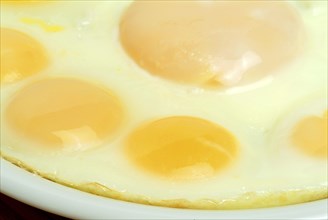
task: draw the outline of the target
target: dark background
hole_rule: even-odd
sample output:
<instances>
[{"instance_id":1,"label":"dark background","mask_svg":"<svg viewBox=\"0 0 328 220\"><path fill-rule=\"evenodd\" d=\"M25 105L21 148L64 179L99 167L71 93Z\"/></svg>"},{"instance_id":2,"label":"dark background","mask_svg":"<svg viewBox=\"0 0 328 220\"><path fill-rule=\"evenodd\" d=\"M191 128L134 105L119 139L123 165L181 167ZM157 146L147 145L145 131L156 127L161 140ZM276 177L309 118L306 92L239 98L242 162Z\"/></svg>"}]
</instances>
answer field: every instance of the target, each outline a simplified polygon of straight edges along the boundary
<instances>
[{"instance_id":1,"label":"dark background","mask_svg":"<svg viewBox=\"0 0 328 220\"><path fill-rule=\"evenodd\" d=\"M30 206L13 199L1 193L0 196L0 220L68 220L70 219L66 218L46 212L36 208Z\"/></svg>"}]
</instances>

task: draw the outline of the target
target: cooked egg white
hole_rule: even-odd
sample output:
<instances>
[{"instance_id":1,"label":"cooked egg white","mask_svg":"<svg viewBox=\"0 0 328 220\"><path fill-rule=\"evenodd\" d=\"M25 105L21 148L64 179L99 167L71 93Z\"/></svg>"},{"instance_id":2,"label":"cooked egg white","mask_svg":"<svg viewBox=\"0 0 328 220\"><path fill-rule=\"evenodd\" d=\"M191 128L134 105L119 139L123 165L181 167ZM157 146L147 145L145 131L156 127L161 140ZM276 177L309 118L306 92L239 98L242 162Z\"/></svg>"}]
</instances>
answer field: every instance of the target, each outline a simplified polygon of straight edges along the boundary
<instances>
[{"instance_id":1,"label":"cooked egg white","mask_svg":"<svg viewBox=\"0 0 328 220\"><path fill-rule=\"evenodd\" d=\"M254 70L254 77L247 78L248 65L230 80L229 76L235 64L226 65L227 71L210 71L199 77L195 71L192 80L171 75L154 64L161 51L157 51L152 41L143 41L130 35L131 44L125 45L122 19L127 18L132 1L50 1L13 3L1 1L1 37L8 32L26 36L39 46L45 59L40 68L31 69L31 74L19 75L25 68L30 69L31 62L21 71L15 71L15 64L6 71L1 70L1 155L16 164L57 182L96 194L124 200L149 204L188 208L225 209L263 207L304 202L327 197L327 142L319 141L317 154L311 150L312 140L327 138L327 65L327 20L327 1L287 1L280 4L289 19L288 7L292 10L292 17L299 26L295 41L286 38L294 44L289 55L278 48L272 58L265 48L259 49L268 65ZM188 58L175 59L168 55L170 70L206 69L213 60L207 58L206 53L213 45L199 41L201 52L197 59L190 58L190 63L178 63ZM318 134L307 138L311 143L304 145L303 132L307 133L308 124L313 124ZM168 32L159 40L174 51L175 42ZM281 67L275 62L279 52L286 56ZM23 40L29 52L25 59L38 51ZM1 47L1 61L7 62L5 52ZM140 29L132 30L124 26L128 32L139 34ZM268 70L268 74L259 74L258 70ZM6 51L21 49L9 47ZM197 61L204 60L205 66ZM6 40L2 40L2 44L7 45ZM266 46L276 46L267 42ZM164 65L167 59L162 57Z\"/></svg>"}]
</instances>

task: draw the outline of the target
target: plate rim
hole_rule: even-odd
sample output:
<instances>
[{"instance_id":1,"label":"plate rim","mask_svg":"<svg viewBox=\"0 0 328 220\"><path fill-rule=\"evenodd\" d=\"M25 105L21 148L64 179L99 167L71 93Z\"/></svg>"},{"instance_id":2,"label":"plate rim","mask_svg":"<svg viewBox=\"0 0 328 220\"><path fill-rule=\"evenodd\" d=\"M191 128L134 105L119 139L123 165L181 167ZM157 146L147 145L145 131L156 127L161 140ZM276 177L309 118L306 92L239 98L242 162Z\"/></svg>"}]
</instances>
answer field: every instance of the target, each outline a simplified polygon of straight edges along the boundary
<instances>
[{"instance_id":1,"label":"plate rim","mask_svg":"<svg viewBox=\"0 0 328 220\"><path fill-rule=\"evenodd\" d=\"M0 191L6 195L32 206L58 215L74 219L172 219L216 219L220 218L227 219L328 219L328 199L293 205L269 208L238 210L192 210L152 206L122 201L98 196L52 182L37 175L16 166L2 158L0 164Z\"/></svg>"}]
</instances>

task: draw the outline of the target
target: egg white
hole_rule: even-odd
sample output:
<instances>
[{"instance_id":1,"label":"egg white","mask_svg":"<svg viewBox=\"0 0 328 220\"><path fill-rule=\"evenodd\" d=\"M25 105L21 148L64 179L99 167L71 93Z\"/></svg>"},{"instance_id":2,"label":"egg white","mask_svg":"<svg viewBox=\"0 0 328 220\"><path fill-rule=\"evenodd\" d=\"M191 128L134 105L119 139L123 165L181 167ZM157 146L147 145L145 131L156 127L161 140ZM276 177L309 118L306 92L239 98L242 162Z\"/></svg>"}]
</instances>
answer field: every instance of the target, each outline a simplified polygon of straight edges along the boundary
<instances>
[{"instance_id":1,"label":"egg white","mask_svg":"<svg viewBox=\"0 0 328 220\"><path fill-rule=\"evenodd\" d=\"M1 125L2 129L1 154L15 162L19 161L39 173L60 182L75 186L91 183L96 183L122 194L143 196L147 201L185 199L189 201L207 199L220 202L237 198L248 193L273 193L300 190L327 190L327 161L318 161L305 158L299 158L291 153L285 158L273 153L273 149L279 141L273 133L278 132L276 123L298 103L311 99L327 100L327 28L327 5L327 1L314 1L309 7L293 2L303 19L307 35L303 53L291 64L277 73L253 84L222 90L206 90L190 86L175 84L150 75L139 67L129 58L120 45L118 34L119 18L131 1L57 1L35 7L1 6L1 27L10 27L29 34L42 43L49 53L51 60L50 66L40 73L14 84L1 87ZM27 140L15 138L15 133L6 127L4 115L5 107L19 89L30 82L50 76L73 77L84 79L109 88L117 94L126 107L127 117L124 127L113 141L93 149L75 152L64 151L56 153L36 150ZM131 164L123 153L122 146L124 139L135 127L146 121L174 115L185 115L203 118L223 126L236 136L240 144L240 154L236 163L215 177L194 182L175 182L148 175ZM21 17L36 18L65 27L62 32L48 33L38 26L21 23ZM295 159L294 166L289 166L285 160ZM286 122L291 121L285 116Z\"/></svg>"}]
</instances>

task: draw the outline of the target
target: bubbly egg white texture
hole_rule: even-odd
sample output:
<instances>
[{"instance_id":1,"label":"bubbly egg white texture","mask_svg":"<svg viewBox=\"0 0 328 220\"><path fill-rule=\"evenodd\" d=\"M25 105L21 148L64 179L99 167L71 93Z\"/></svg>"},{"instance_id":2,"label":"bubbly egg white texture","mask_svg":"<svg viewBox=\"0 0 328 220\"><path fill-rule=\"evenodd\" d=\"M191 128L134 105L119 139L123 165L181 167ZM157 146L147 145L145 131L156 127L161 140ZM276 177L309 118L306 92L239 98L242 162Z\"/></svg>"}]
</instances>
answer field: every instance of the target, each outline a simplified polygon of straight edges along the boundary
<instances>
[{"instance_id":1,"label":"bubbly egg white texture","mask_svg":"<svg viewBox=\"0 0 328 220\"><path fill-rule=\"evenodd\" d=\"M114 193L109 196L127 200L132 196L145 198L144 201L182 200L195 201L206 199L218 204L236 199L248 193L263 195L286 192L301 192L306 191L327 192L327 158L314 156L293 146L293 141L288 139L296 125L305 118L314 115L327 121L324 115L327 109L327 28L327 1L287 1L290 5L296 9L304 25L304 40L301 52L291 61L277 72L248 83L220 88L209 89L195 84L181 84L152 75L133 60L124 49L120 41L120 22L124 12L130 5L131 1L51 1L39 3L23 3L19 5L1 4L1 28L10 28L27 34L43 45L48 57L48 64L36 74L11 83L1 85L1 152L2 156L58 182L76 186L94 183L103 186L104 196L107 187L121 195L119 197ZM100 89L99 93L110 91L109 99L118 100L123 115L120 123L111 135L99 141L86 138L86 142L69 139L69 144L75 145L63 148L40 147L25 135L17 133L8 122L6 110L19 94L20 90L43 80L64 78L75 79L91 83ZM237 153L228 152L233 161L217 172L200 164L198 168L201 175L190 175L185 172L186 178L171 178L145 169L127 155L126 140L138 128L158 119L182 116L203 119L216 125L234 138L234 145ZM246 203L243 208L251 206Z\"/></svg>"}]
</instances>

